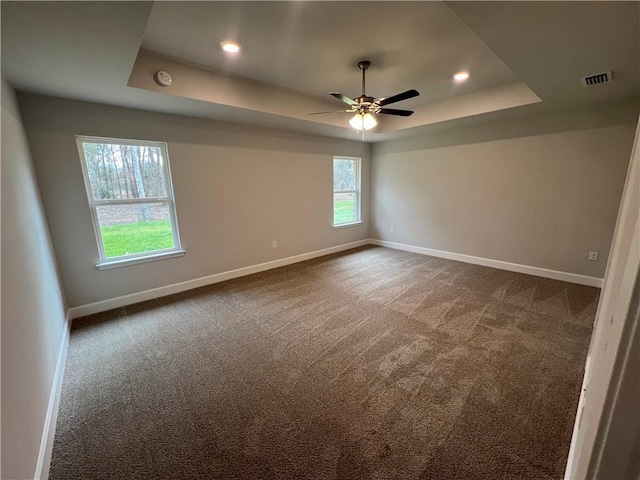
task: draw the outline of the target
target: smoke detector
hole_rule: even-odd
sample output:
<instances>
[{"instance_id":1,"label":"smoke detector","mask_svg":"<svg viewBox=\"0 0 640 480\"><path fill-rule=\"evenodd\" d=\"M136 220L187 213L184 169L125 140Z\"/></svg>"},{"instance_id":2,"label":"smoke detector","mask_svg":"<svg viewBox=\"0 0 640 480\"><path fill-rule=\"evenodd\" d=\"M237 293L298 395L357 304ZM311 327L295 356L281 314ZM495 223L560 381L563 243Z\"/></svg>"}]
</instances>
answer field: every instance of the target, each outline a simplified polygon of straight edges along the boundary
<instances>
[{"instance_id":1,"label":"smoke detector","mask_svg":"<svg viewBox=\"0 0 640 480\"><path fill-rule=\"evenodd\" d=\"M162 70L157 72L154 75L154 79L158 85L159 85L163 87L168 87L172 85L172 76L167 72Z\"/></svg>"},{"instance_id":2,"label":"smoke detector","mask_svg":"<svg viewBox=\"0 0 640 480\"><path fill-rule=\"evenodd\" d=\"M592 75L581 78L581 82L583 86L591 86L606 83L612 82L612 73L613 72L609 71L601 73Z\"/></svg>"}]
</instances>

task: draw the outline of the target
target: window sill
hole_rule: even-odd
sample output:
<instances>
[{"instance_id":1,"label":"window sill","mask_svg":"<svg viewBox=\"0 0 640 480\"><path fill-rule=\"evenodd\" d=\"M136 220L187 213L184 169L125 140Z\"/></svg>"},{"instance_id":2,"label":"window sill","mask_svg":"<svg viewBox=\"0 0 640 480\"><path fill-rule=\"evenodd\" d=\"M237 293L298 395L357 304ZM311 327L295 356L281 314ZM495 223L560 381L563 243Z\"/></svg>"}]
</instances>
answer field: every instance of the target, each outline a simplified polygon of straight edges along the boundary
<instances>
[{"instance_id":1,"label":"window sill","mask_svg":"<svg viewBox=\"0 0 640 480\"><path fill-rule=\"evenodd\" d=\"M333 225L334 230L335 229L337 229L361 225L365 222L362 221L355 221L357 222L343 223L345 224Z\"/></svg>"},{"instance_id":2,"label":"window sill","mask_svg":"<svg viewBox=\"0 0 640 480\"><path fill-rule=\"evenodd\" d=\"M96 265L97 270L103 270L136 264L177 257L184 256L186 252L185 250L178 250L169 252L149 255L142 257L138 257L126 259L102 262Z\"/></svg>"}]
</instances>

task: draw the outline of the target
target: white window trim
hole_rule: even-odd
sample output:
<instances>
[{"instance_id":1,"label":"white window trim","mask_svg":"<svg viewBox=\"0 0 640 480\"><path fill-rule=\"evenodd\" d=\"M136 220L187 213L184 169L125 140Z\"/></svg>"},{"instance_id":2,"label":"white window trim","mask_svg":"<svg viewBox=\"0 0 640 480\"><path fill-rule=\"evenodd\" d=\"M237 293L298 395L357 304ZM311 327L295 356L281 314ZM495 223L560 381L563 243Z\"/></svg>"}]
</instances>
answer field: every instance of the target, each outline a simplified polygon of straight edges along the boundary
<instances>
[{"instance_id":1,"label":"white window trim","mask_svg":"<svg viewBox=\"0 0 640 480\"><path fill-rule=\"evenodd\" d=\"M361 220L357 221L354 221L346 223L336 224L332 225L334 229L338 229L355 226L365 223Z\"/></svg>"},{"instance_id":2,"label":"white window trim","mask_svg":"<svg viewBox=\"0 0 640 480\"><path fill-rule=\"evenodd\" d=\"M359 225L365 223L362 221L361 204L361 158L341 155L334 155L332 161L332 187L334 183L334 163L336 159L341 160L351 160L356 162L356 177L355 181L356 185L356 190L337 190L333 189L332 198L332 223L334 229ZM335 216L335 194L339 194L341 193L351 193L355 194L355 200L356 220L342 223L334 224Z\"/></svg>"},{"instance_id":3,"label":"white window trim","mask_svg":"<svg viewBox=\"0 0 640 480\"><path fill-rule=\"evenodd\" d=\"M126 257L117 257L119 260L98 263L95 267L99 270L104 270L129 265L137 264L175 257L184 256L186 252L185 250L179 250L177 251L172 250L168 251L154 251L153 254L146 254L137 258Z\"/></svg>"},{"instance_id":4,"label":"white window trim","mask_svg":"<svg viewBox=\"0 0 640 480\"><path fill-rule=\"evenodd\" d=\"M186 251L182 249L179 232L171 174L169 163L168 147L166 142L87 136L77 135L76 142L79 153L87 197L92 216L92 219L100 260L95 266L100 270L141 263L184 255ZM98 200L94 199L84 151L83 143L93 143L156 147L161 149L163 161L163 170L167 197L151 197L132 199L120 199ZM163 203L168 204L174 242L173 248L107 258L105 251L97 213L97 207L105 205L120 205L141 204L144 203Z\"/></svg>"}]
</instances>

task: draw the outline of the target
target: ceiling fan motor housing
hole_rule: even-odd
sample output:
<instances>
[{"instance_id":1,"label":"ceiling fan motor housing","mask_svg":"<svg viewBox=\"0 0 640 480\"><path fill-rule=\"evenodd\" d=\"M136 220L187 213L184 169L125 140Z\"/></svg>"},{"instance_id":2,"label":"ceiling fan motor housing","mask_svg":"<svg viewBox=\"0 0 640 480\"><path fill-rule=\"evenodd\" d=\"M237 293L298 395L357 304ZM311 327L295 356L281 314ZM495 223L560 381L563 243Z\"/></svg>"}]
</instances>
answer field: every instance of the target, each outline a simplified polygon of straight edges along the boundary
<instances>
[{"instance_id":1,"label":"ceiling fan motor housing","mask_svg":"<svg viewBox=\"0 0 640 480\"><path fill-rule=\"evenodd\" d=\"M358 113L376 113L380 110L380 106L376 102L378 101L373 97L367 96L363 95L354 99L358 104Z\"/></svg>"},{"instance_id":2,"label":"ceiling fan motor housing","mask_svg":"<svg viewBox=\"0 0 640 480\"><path fill-rule=\"evenodd\" d=\"M362 96L355 98L354 100L360 104L371 103L373 103L377 100L373 97L367 96L366 95L362 95Z\"/></svg>"}]
</instances>

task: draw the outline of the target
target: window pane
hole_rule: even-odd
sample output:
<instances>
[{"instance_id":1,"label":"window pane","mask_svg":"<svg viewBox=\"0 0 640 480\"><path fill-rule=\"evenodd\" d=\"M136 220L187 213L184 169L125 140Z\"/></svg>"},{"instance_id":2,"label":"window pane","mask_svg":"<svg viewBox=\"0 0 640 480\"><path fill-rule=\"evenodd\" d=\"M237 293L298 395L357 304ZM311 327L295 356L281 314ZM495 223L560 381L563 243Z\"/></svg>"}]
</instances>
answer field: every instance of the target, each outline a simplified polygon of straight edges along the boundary
<instances>
[{"instance_id":1,"label":"window pane","mask_svg":"<svg viewBox=\"0 0 640 480\"><path fill-rule=\"evenodd\" d=\"M110 258L174 248L175 244L168 204L160 203L144 203L146 204L123 205L106 205L97 207L98 222L102 237L106 258Z\"/></svg>"},{"instance_id":2,"label":"window pane","mask_svg":"<svg viewBox=\"0 0 640 480\"><path fill-rule=\"evenodd\" d=\"M340 159L334 159L333 169L334 171L334 190L356 190L356 160Z\"/></svg>"},{"instance_id":3,"label":"window pane","mask_svg":"<svg viewBox=\"0 0 640 480\"><path fill-rule=\"evenodd\" d=\"M334 194L334 223L335 225L357 221L358 219L356 215L356 194L352 193L342 193L340 194Z\"/></svg>"},{"instance_id":4,"label":"window pane","mask_svg":"<svg viewBox=\"0 0 640 480\"><path fill-rule=\"evenodd\" d=\"M162 151L160 147L111 144L83 142L87 171L94 200L140 198L155 198L167 196L166 182L164 174Z\"/></svg>"}]
</instances>

